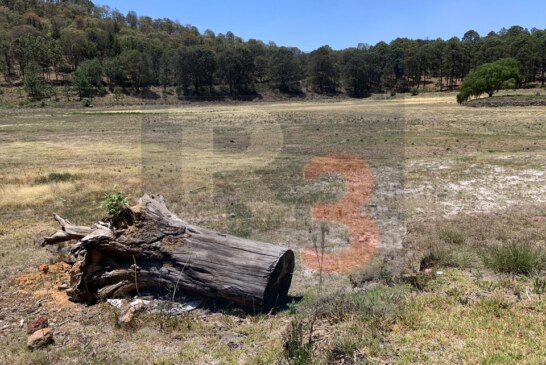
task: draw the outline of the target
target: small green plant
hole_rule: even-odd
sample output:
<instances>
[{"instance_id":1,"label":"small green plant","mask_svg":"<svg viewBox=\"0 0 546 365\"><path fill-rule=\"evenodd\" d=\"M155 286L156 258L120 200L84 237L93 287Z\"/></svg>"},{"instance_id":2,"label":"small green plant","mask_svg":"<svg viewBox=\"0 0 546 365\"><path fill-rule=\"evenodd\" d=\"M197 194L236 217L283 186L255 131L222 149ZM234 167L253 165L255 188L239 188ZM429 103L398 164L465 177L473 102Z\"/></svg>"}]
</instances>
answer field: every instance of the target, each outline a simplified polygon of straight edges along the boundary
<instances>
[{"instance_id":1,"label":"small green plant","mask_svg":"<svg viewBox=\"0 0 546 365\"><path fill-rule=\"evenodd\" d=\"M419 91L416 87L412 87L410 90L410 92L412 96L416 96L419 95Z\"/></svg>"},{"instance_id":2,"label":"small green plant","mask_svg":"<svg viewBox=\"0 0 546 365\"><path fill-rule=\"evenodd\" d=\"M374 260L369 264L358 271L350 275L350 281L353 287L361 287L368 283L373 282L377 282L382 283L386 285L393 285L396 279L395 275L393 273L388 266L384 258L379 258Z\"/></svg>"},{"instance_id":3,"label":"small green plant","mask_svg":"<svg viewBox=\"0 0 546 365\"><path fill-rule=\"evenodd\" d=\"M358 330L348 331L344 333L339 334L333 339L331 347L328 352L327 358L328 360L328 364L343 363L347 363L343 360L352 358L353 353L357 350L359 346L361 341L358 337Z\"/></svg>"},{"instance_id":4,"label":"small green plant","mask_svg":"<svg viewBox=\"0 0 546 365\"><path fill-rule=\"evenodd\" d=\"M287 303L287 310L290 315L295 315L297 312L297 303L294 301L289 302L291 303Z\"/></svg>"},{"instance_id":5,"label":"small green plant","mask_svg":"<svg viewBox=\"0 0 546 365\"><path fill-rule=\"evenodd\" d=\"M91 99L87 98L83 98L80 103L81 103L82 108L83 107L90 107L92 104Z\"/></svg>"},{"instance_id":6,"label":"small green plant","mask_svg":"<svg viewBox=\"0 0 546 365\"><path fill-rule=\"evenodd\" d=\"M542 295L546 293L546 278L536 277L533 281L533 292L541 297L542 297Z\"/></svg>"},{"instance_id":7,"label":"small green plant","mask_svg":"<svg viewBox=\"0 0 546 365\"><path fill-rule=\"evenodd\" d=\"M498 272L528 275L538 271L544 266L544 253L540 250L535 248L528 244L514 243L498 246L490 248L490 252L485 254L484 262L488 267Z\"/></svg>"},{"instance_id":8,"label":"small green plant","mask_svg":"<svg viewBox=\"0 0 546 365\"><path fill-rule=\"evenodd\" d=\"M311 363L312 356L311 345L311 341L305 338L305 332L304 324L300 321L295 320L291 322L286 342L285 343L285 348L284 357L290 365L306 365Z\"/></svg>"},{"instance_id":9,"label":"small green plant","mask_svg":"<svg viewBox=\"0 0 546 365\"><path fill-rule=\"evenodd\" d=\"M100 204L101 208L105 209L112 220L115 223L119 222L123 217L124 213L128 206L128 199L123 191L121 191L119 186L115 184L113 191L106 194Z\"/></svg>"}]
</instances>

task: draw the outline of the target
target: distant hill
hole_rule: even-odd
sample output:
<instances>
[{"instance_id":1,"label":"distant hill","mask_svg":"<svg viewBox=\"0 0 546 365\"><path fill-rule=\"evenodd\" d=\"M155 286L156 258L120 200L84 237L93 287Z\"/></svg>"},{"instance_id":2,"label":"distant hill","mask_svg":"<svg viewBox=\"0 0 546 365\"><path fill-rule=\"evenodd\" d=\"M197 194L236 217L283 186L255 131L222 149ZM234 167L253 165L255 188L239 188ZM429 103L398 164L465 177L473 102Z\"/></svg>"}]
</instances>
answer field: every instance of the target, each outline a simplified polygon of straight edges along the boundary
<instances>
[{"instance_id":1,"label":"distant hill","mask_svg":"<svg viewBox=\"0 0 546 365\"><path fill-rule=\"evenodd\" d=\"M374 92L386 91L403 92L422 89L443 90L456 88L468 73L477 66L506 57L518 59L522 77L520 87L538 81L544 86L546 62L546 30L534 28L530 30L515 26L482 36L470 29L462 38L427 40L399 38L389 43L380 42L373 46L364 46L337 51L326 45L309 53L254 39L244 40L230 32L217 34L210 30L201 32L194 26L181 24L169 19L154 19L131 12L124 14L107 6L97 6L87 0L56 1L18 0L0 0L0 70L4 77L4 87L23 84L29 96L35 99L47 98L58 93L53 86L65 86L66 91L81 98L123 93L144 96L150 87L177 94L179 98L252 98L263 92L301 96L308 92L326 95L346 94L351 97L365 97Z\"/></svg>"}]
</instances>

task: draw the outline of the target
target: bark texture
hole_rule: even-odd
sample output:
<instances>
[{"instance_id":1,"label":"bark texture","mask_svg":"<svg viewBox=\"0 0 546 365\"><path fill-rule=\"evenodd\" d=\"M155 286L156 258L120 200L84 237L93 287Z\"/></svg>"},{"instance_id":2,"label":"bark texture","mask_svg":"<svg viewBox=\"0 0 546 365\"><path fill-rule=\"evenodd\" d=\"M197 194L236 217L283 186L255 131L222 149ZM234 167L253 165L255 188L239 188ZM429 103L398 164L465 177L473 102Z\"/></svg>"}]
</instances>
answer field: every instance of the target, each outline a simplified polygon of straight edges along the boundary
<instances>
[{"instance_id":1,"label":"bark texture","mask_svg":"<svg viewBox=\"0 0 546 365\"><path fill-rule=\"evenodd\" d=\"M72 268L69 294L74 301L92 303L110 298L117 298L143 291L155 290L165 293L181 293L225 300L250 309L266 311L286 301L294 267L294 253L286 248L220 233L188 224L169 211L162 196L145 194L138 205L127 210L122 228L115 228L110 223L99 222L90 227L76 226L55 214L55 218L62 229L41 241L42 246L73 240L79 240L70 249L76 260Z\"/></svg>"}]
</instances>

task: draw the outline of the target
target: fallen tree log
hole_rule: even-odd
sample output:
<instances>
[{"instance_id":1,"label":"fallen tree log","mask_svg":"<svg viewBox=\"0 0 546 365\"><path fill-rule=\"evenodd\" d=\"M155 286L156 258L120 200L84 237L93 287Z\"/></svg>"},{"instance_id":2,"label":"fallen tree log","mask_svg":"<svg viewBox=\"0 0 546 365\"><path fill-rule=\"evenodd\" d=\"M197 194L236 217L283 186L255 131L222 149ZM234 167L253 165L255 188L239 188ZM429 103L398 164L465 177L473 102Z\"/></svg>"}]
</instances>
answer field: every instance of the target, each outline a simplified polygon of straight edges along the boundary
<instances>
[{"instance_id":1,"label":"fallen tree log","mask_svg":"<svg viewBox=\"0 0 546 365\"><path fill-rule=\"evenodd\" d=\"M78 302L93 303L111 298L118 298L143 291L155 290L164 293L180 293L224 300L250 309L268 311L286 300L294 268L294 253L286 248L220 233L188 224L169 211L162 196L144 195L138 205L127 210L125 224L115 228L111 223L100 222L90 227L75 226L65 219L55 215L62 229L41 241L42 246L78 239L70 250L77 260L72 268L69 294L72 300Z\"/></svg>"}]
</instances>

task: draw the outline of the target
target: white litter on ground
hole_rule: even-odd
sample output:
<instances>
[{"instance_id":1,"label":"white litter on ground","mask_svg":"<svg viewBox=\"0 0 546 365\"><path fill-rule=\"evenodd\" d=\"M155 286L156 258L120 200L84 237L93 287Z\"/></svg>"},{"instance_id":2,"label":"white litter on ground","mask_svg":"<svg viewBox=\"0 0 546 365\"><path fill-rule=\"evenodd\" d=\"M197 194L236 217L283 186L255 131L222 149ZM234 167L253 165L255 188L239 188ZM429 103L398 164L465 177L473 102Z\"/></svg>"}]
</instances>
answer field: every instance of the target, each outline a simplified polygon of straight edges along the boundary
<instances>
[{"instance_id":1,"label":"white litter on ground","mask_svg":"<svg viewBox=\"0 0 546 365\"><path fill-rule=\"evenodd\" d=\"M201 304L201 300L190 300L183 303L164 300L152 299L154 300L146 300L138 298L130 302L125 299L107 299L107 302L111 305L121 310L123 308L131 307L147 313L155 314L178 315L194 310Z\"/></svg>"}]
</instances>

